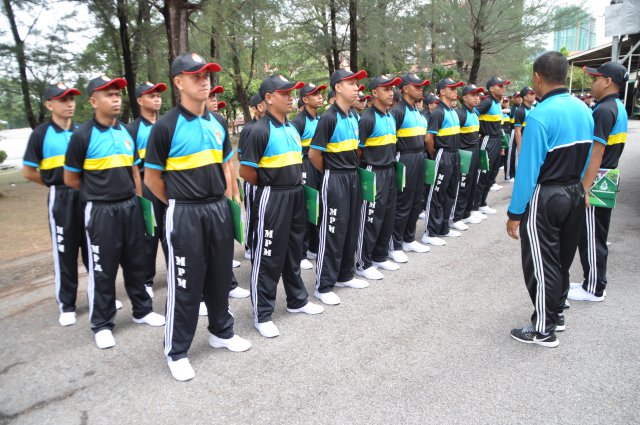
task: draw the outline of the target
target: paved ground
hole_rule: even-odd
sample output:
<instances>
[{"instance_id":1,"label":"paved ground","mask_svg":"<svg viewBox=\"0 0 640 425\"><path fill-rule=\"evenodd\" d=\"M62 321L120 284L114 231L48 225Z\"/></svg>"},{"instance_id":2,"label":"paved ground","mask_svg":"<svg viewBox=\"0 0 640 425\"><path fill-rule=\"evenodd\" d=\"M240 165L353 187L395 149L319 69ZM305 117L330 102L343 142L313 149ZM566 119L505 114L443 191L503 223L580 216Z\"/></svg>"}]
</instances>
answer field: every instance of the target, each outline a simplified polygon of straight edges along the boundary
<instances>
[{"instance_id":1,"label":"paved ground","mask_svg":"<svg viewBox=\"0 0 640 425\"><path fill-rule=\"evenodd\" d=\"M509 329L526 324L532 310L523 282L519 256L519 243L509 239L504 231L505 213L511 187L491 195L491 204L499 209L499 214L431 253L410 255L410 263L364 290L339 290L343 303L314 318L286 314L281 289L275 316L282 335L270 341L259 336L252 326L249 299L230 301L236 320L236 332L252 340L254 348L243 354L211 349L207 343L206 320L202 319L189 356L198 376L189 383L173 381L162 357L162 330L131 324L129 302L117 315L115 333L117 347L104 351L95 348L89 325L83 279L78 324L70 328L58 327L51 277L15 282L0 281L0 422L21 424L200 423L306 423L613 424L640 423L640 322L638 282L640 267L635 255L640 249L640 168L640 123L635 121L622 162L623 184L610 235L609 287L606 302L595 305L574 302L567 314L567 331L559 335L561 342L557 349L526 346L510 339ZM163 311L166 291L161 272L155 300L155 311ZM249 265L246 259L236 272L242 286L247 287ZM313 272L303 272L307 287L312 290ZM572 269L574 279L581 274L579 266ZM23 262L44 260L36 256ZM120 283L120 299L126 299Z\"/></svg>"}]
</instances>

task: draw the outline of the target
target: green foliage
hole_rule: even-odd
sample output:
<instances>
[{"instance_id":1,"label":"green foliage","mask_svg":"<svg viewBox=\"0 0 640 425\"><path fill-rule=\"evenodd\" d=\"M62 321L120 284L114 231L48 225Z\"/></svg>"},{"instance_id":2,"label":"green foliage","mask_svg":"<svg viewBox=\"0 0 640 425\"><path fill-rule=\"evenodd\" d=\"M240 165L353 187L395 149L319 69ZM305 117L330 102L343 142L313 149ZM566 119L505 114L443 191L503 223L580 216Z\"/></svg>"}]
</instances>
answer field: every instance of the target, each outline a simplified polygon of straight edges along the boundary
<instances>
[{"instance_id":1,"label":"green foliage","mask_svg":"<svg viewBox=\"0 0 640 425\"><path fill-rule=\"evenodd\" d=\"M8 155L7 154L4 150L0 150L0 164L2 164L6 159Z\"/></svg>"}]
</instances>

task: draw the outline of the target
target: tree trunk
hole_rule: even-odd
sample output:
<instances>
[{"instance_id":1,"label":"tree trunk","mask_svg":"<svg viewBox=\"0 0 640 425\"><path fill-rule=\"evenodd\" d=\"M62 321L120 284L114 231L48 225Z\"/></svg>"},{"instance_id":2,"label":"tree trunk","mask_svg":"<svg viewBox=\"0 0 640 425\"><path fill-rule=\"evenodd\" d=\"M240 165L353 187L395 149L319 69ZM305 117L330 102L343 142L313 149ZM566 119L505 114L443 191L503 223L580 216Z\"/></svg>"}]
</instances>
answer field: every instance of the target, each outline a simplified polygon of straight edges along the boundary
<instances>
[{"instance_id":1,"label":"tree trunk","mask_svg":"<svg viewBox=\"0 0 640 425\"><path fill-rule=\"evenodd\" d=\"M433 69L437 63L436 44L436 40L435 36L436 32L435 25L435 1L437 0L432 0L430 6L430 16L429 25L431 44L431 68Z\"/></svg>"},{"instance_id":2,"label":"tree trunk","mask_svg":"<svg viewBox=\"0 0 640 425\"><path fill-rule=\"evenodd\" d=\"M162 13L164 17L168 43L168 57L169 67L175 58L181 54L187 52L189 48L188 37L188 18L190 6L188 0L165 0L165 4L162 9ZM178 98L178 92L171 81L172 93L172 99L174 106L177 102Z\"/></svg>"},{"instance_id":3,"label":"tree trunk","mask_svg":"<svg viewBox=\"0 0 640 425\"><path fill-rule=\"evenodd\" d=\"M358 69L358 54L357 50L358 42L357 15L357 0L349 0L349 17L350 39L350 68L352 72L356 72Z\"/></svg>"},{"instance_id":4,"label":"tree trunk","mask_svg":"<svg viewBox=\"0 0 640 425\"><path fill-rule=\"evenodd\" d=\"M217 58L218 52L216 43L217 31L217 27L216 23L211 25L210 48L210 55L214 61L214 62L218 62ZM217 73L211 73L210 75L211 83L212 87L218 85L219 78Z\"/></svg>"},{"instance_id":5,"label":"tree trunk","mask_svg":"<svg viewBox=\"0 0 640 425\"><path fill-rule=\"evenodd\" d=\"M154 62L155 54L155 41L149 38L151 32L151 8L148 0L138 0L139 5L139 9L141 13L142 23L140 30L140 35L147 35L143 38L141 37L142 45L143 43L146 56L146 74L147 80L156 84L159 80L159 76ZM139 70L137 75L140 75Z\"/></svg>"},{"instance_id":6,"label":"tree trunk","mask_svg":"<svg viewBox=\"0 0 640 425\"><path fill-rule=\"evenodd\" d=\"M231 52L232 65L234 85L237 99L242 109L245 122L249 121L251 116L250 113L248 93L243 82L241 71L241 66L239 56L240 55L238 47L235 26L232 22L229 26L229 45Z\"/></svg>"},{"instance_id":7,"label":"tree trunk","mask_svg":"<svg viewBox=\"0 0 640 425\"><path fill-rule=\"evenodd\" d=\"M329 71L329 77L336 69L331 50L331 42L325 45L324 55L327 62L327 66ZM330 40L330 35L328 22L326 10L323 5L322 15L323 14L322 30L325 40Z\"/></svg>"},{"instance_id":8,"label":"tree trunk","mask_svg":"<svg viewBox=\"0 0 640 425\"><path fill-rule=\"evenodd\" d=\"M336 21L337 11L336 0L330 0L330 17L331 39L331 52L334 65L335 69L340 69L341 64L339 56L339 52L337 44L337 26Z\"/></svg>"},{"instance_id":9,"label":"tree trunk","mask_svg":"<svg viewBox=\"0 0 640 425\"><path fill-rule=\"evenodd\" d=\"M31 102L29 84L26 71L26 60L24 48L24 41L20 38L12 7L10 0L3 0L5 12L9 21L15 45L16 58L18 62L18 66L24 107L27 120L31 128L34 128L39 124L34 114Z\"/></svg>"},{"instance_id":10,"label":"tree trunk","mask_svg":"<svg viewBox=\"0 0 640 425\"><path fill-rule=\"evenodd\" d=\"M122 56L124 68L124 76L127 82L127 90L129 101L129 109L132 114L134 119L138 117L140 113L135 94L135 90L136 78L133 63L133 58L130 45L128 29L127 7L126 0L117 0L116 13L119 23L119 32L122 49ZM123 119L126 123L128 117L123 117Z\"/></svg>"},{"instance_id":11,"label":"tree trunk","mask_svg":"<svg viewBox=\"0 0 640 425\"><path fill-rule=\"evenodd\" d=\"M469 79L469 83L476 84L480 67L482 55L483 48L481 42L475 41L472 48L473 50L473 56L472 65L470 71Z\"/></svg>"}]
</instances>

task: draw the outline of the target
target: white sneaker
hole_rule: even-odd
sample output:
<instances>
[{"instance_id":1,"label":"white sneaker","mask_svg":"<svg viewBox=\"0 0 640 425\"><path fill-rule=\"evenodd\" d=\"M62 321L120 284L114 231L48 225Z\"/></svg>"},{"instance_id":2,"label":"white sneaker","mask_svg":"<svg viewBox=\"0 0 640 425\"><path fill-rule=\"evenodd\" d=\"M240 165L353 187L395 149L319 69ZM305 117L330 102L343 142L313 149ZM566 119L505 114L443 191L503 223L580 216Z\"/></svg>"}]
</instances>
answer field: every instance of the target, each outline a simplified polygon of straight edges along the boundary
<instances>
[{"instance_id":1,"label":"white sneaker","mask_svg":"<svg viewBox=\"0 0 640 425\"><path fill-rule=\"evenodd\" d=\"M481 206L478 211L484 214L496 214L497 212L497 210L492 208L488 206Z\"/></svg>"},{"instance_id":2,"label":"white sneaker","mask_svg":"<svg viewBox=\"0 0 640 425\"><path fill-rule=\"evenodd\" d=\"M245 250L244 254L244 258L250 260L251 258L251 250Z\"/></svg>"},{"instance_id":3,"label":"white sneaker","mask_svg":"<svg viewBox=\"0 0 640 425\"><path fill-rule=\"evenodd\" d=\"M105 329L95 333L95 340L97 347L103 349L110 348L116 345L115 340L113 336L112 331L107 329Z\"/></svg>"},{"instance_id":4,"label":"white sneaker","mask_svg":"<svg viewBox=\"0 0 640 425\"><path fill-rule=\"evenodd\" d=\"M446 245L446 242L442 239L438 237L431 237L427 235L429 234L424 234L422 238L422 243L428 244L436 246L442 246Z\"/></svg>"},{"instance_id":5,"label":"white sneaker","mask_svg":"<svg viewBox=\"0 0 640 425\"><path fill-rule=\"evenodd\" d=\"M402 250L396 250L398 251L393 250L395 251L389 251L388 253L388 257L397 263L407 263L409 260Z\"/></svg>"},{"instance_id":6,"label":"white sneaker","mask_svg":"<svg viewBox=\"0 0 640 425\"><path fill-rule=\"evenodd\" d=\"M403 242L402 249L406 252L410 252L425 253L430 251L431 250L428 246L421 244L416 241L414 241L409 243Z\"/></svg>"},{"instance_id":7,"label":"white sneaker","mask_svg":"<svg viewBox=\"0 0 640 425\"><path fill-rule=\"evenodd\" d=\"M471 214L468 218L464 219L463 218L463 223L468 224L478 224L482 222L482 219L477 216L478 215Z\"/></svg>"},{"instance_id":8,"label":"white sneaker","mask_svg":"<svg viewBox=\"0 0 640 425\"><path fill-rule=\"evenodd\" d=\"M287 311L291 313L303 313L311 315L315 315L320 314L324 312L324 307L321 306L317 304L310 302L307 303L307 304L300 308L294 309L287 308Z\"/></svg>"},{"instance_id":9,"label":"white sneaker","mask_svg":"<svg viewBox=\"0 0 640 425\"><path fill-rule=\"evenodd\" d=\"M187 381L193 379L195 376L195 372L192 367L187 357L174 361L168 359L168 366L173 377L175 379L179 381Z\"/></svg>"},{"instance_id":10,"label":"white sneaker","mask_svg":"<svg viewBox=\"0 0 640 425\"><path fill-rule=\"evenodd\" d=\"M268 322L261 323L255 322L255 326L261 335L267 338L271 338L276 337L280 335L279 330L272 320Z\"/></svg>"},{"instance_id":11,"label":"white sneaker","mask_svg":"<svg viewBox=\"0 0 640 425\"><path fill-rule=\"evenodd\" d=\"M486 220L488 217L484 214L481 212L477 210L475 210L471 212L471 215L476 217L480 219L481 220Z\"/></svg>"},{"instance_id":12,"label":"white sneaker","mask_svg":"<svg viewBox=\"0 0 640 425\"><path fill-rule=\"evenodd\" d=\"M374 267L372 266L368 268L363 270L361 269L356 269L356 274L370 280L380 280L384 278L384 277L385 276Z\"/></svg>"},{"instance_id":13,"label":"white sneaker","mask_svg":"<svg viewBox=\"0 0 640 425\"><path fill-rule=\"evenodd\" d=\"M115 304L116 310L122 309L123 307L123 303L121 301L117 300L116 299Z\"/></svg>"},{"instance_id":14,"label":"white sneaker","mask_svg":"<svg viewBox=\"0 0 640 425\"><path fill-rule=\"evenodd\" d=\"M583 282L571 282L570 285L570 289L576 288L577 287L581 287L583 284Z\"/></svg>"},{"instance_id":15,"label":"white sneaker","mask_svg":"<svg viewBox=\"0 0 640 425\"><path fill-rule=\"evenodd\" d=\"M161 315L154 312L151 312L142 318L138 319L134 317L132 322L139 324L147 324L151 326L157 327L165 325L165 317Z\"/></svg>"},{"instance_id":16,"label":"white sneaker","mask_svg":"<svg viewBox=\"0 0 640 425\"><path fill-rule=\"evenodd\" d=\"M512 178L507 181L510 183L514 183L515 182L515 178Z\"/></svg>"},{"instance_id":17,"label":"white sneaker","mask_svg":"<svg viewBox=\"0 0 640 425\"><path fill-rule=\"evenodd\" d=\"M461 220L451 224L452 227L457 230L461 231L465 231L469 229L469 226L465 224L463 220Z\"/></svg>"},{"instance_id":18,"label":"white sneaker","mask_svg":"<svg viewBox=\"0 0 640 425\"><path fill-rule=\"evenodd\" d=\"M59 317L59 324L62 326L68 326L72 325L76 323L76 317L77 317L75 312L62 312Z\"/></svg>"},{"instance_id":19,"label":"white sneaker","mask_svg":"<svg viewBox=\"0 0 640 425\"><path fill-rule=\"evenodd\" d=\"M583 289L581 285L576 287L570 288L568 295L569 299L577 301L581 301L600 302L604 300L604 296L597 297L593 294Z\"/></svg>"},{"instance_id":20,"label":"white sneaker","mask_svg":"<svg viewBox=\"0 0 640 425\"><path fill-rule=\"evenodd\" d=\"M396 271L400 269L400 266L392 261L387 260L383 262L377 262L373 261L372 263L374 267L379 268L390 271Z\"/></svg>"},{"instance_id":21,"label":"white sneaker","mask_svg":"<svg viewBox=\"0 0 640 425\"><path fill-rule=\"evenodd\" d=\"M211 347L216 348L226 348L233 352L243 352L249 350L252 346L251 342L247 340L236 335L230 338L226 339L220 338L210 333L209 343Z\"/></svg>"},{"instance_id":22,"label":"white sneaker","mask_svg":"<svg viewBox=\"0 0 640 425\"><path fill-rule=\"evenodd\" d=\"M232 266L233 268L237 268L240 267L241 263L241 262L236 260L232 260Z\"/></svg>"},{"instance_id":23,"label":"white sneaker","mask_svg":"<svg viewBox=\"0 0 640 425\"><path fill-rule=\"evenodd\" d=\"M327 305L337 305L341 303L341 301L339 297L333 292L321 293L317 290L314 292L314 296L322 302Z\"/></svg>"},{"instance_id":24,"label":"white sneaker","mask_svg":"<svg viewBox=\"0 0 640 425\"><path fill-rule=\"evenodd\" d=\"M442 236L447 237L460 237L461 235L461 233L455 230L451 229L450 229L448 233Z\"/></svg>"},{"instance_id":25,"label":"white sneaker","mask_svg":"<svg viewBox=\"0 0 640 425\"><path fill-rule=\"evenodd\" d=\"M308 250L306 253L306 258L309 260L316 260L317 258L317 253L314 253Z\"/></svg>"},{"instance_id":26,"label":"white sneaker","mask_svg":"<svg viewBox=\"0 0 640 425\"><path fill-rule=\"evenodd\" d=\"M345 287L357 289L363 289L369 286L369 283L364 280L355 278L351 279L351 280L343 282L336 282L335 286L338 287ZM324 295L326 294L321 294Z\"/></svg>"},{"instance_id":27,"label":"white sneaker","mask_svg":"<svg viewBox=\"0 0 640 425\"><path fill-rule=\"evenodd\" d=\"M424 220L426 215L426 211L422 211L419 216L419 220L420 219Z\"/></svg>"},{"instance_id":28,"label":"white sneaker","mask_svg":"<svg viewBox=\"0 0 640 425\"><path fill-rule=\"evenodd\" d=\"M611 246L611 242L607 241L606 244L606 246Z\"/></svg>"},{"instance_id":29,"label":"white sneaker","mask_svg":"<svg viewBox=\"0 0 640 425\"><path fill-rule=\"evenodd\" d=\"M498 191L503 189L503 186L499 185L495 183L491 186L490 191Z\"/></svg>"},{"instance_id":30,"label":"white sneaker","mask_svg":"<svg viewBox=\"0 0 640 425\"><path fill-rule=\"evenodd\" d=\"M300 269L304 270L308 270L313 268L313 265L308 259L304 258L303 260L302 258L300 265Z\"/></svg>"},{"instance_id":31,"label":"white sneaker","mask_svg":"<svg viewBox=\"0 0 640 425\"><path fill-rule=\"evenodd\" d=\"M153 287L145 284L145 289L148 294L149 294L150 298L154 298L154 294Z\"/></svg>"},{"instance_id":32,"label":"white sneaker","mask_svg":"<svg viewBox=\"0 0 640 425\"><path fill-rule=\"evenodd\" d=\"M200 302L199 311L199 316L208 316L208 310L206 304L202 301Z\"/></svg>"},{"instance_id":33,"label":"white sneaker","mask_svg":"<svg viewBox=\"0 0 640 425\"><path fill-rule=\"evenodd\" d=\"M250 297L250 291L240 287L237 287L235 288L229 292L229 297L238 299Z\"/></svg>"}]
</instances>

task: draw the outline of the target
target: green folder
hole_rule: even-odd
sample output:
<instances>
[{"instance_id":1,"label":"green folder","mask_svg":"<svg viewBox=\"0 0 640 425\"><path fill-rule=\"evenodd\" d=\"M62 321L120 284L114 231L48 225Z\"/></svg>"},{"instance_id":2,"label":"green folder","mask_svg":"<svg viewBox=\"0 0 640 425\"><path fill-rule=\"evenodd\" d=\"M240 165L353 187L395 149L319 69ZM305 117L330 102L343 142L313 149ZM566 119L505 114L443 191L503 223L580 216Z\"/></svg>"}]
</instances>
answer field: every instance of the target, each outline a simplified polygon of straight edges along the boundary
<instances>
[{"instance_id":1,"label":"green folder","mask_svg":"<svg viewBox=\"0 0 640 425\"><path fill-rule=\"evenodd\" d=\"M406 166L402 163L398 161L399 162L395 162L395 171L396 183L397 187L400 192L404 191L404 189L406 185Z\"/></svg>"},{"instance_id":2,"label":"green folder","mask_svg":"<svg viewBox=\"0 0 640 425\"><path fill-rule=\"evenodd\" d=\"M143 214L144 221L147 234L151 236L155 236L155 229L157 225L155 219L154 209L152 202L142 196L138 196Z\"/></svg>"},{"instance_id":3,"label":"green folder","mask_svg":"<svg viewBox=\"0 0 640 425\"><path fill-rule=\"evenodd\" d=\"M461 149L459 150L460 160L460 170L461 174L468 174L470 169L471 161L472 157L472 153L473 152Z\"/></svg>"},{"instance_id":4,"label":"green folder","mask_svg":"<svg viewBox=\"0 0 640 425\"><path fill-rule=\"evenodd\" d=\"M605 208L615 208L617 193L619 190L619 170L615 169L600 169L597 174L593 184L589 192L589 201L590 205Z\"/></svg>"},{"instance_id":5,"label":"green folder","mask_svg":"<svg viewBox=\"0 0 640 425\"><path fill-rule=\"evenodd\" d=\"M376 177L375 173L362 168L358 168L359 173L362 192L362 198L369 202L375 202L376 192Z\"/></svg>"},{"instance_id":6,"label":"green folder","mask_svg":"<svg viewBox=\"0 0 640 425\"><path fill-rule=\"evenodd\" d=\"M227 198L228 203L230 208L233 221L234 235L234 239L241 244L245 244L244 237L245 233L244 228L244 223L242 219L242 209L238 203L232 200Z\"/></svg>"},{"instance_id":7,"label":"green folder","mask_svg":"<svg viewBox=\"0 0 640 425\"><path fill-rule=\"evenodd\" d=\"M318 223L319 211L319 191L306 185L303 185L304 192L305 198L305 203L307 214L307 221L315 225L319 224Z\"/></svg>"},{"instance_id":8,"label":"green folder","mask_svg":"<svg viewBox=\"0 0 640 425\"><path fill-rule=\"evenodd\" d=\"M241 178L237 178L237 182L239 194L241 200L244 200L244 196L245 197L243 185L240 179Z\"/></svg>"},{"instance_id":9,"label":"green folder","mask_svg":"<svg viewBox=\"0 0 640 425\"><path fill-rule=\"evenodd\" d=\"M480 152L479 160L480 168L482 171L489 171L490 169L490 163L488 154L486 149L481 149Z\"/></svg>"},{"instance_id":10,"label":"green folder","mask_svg":"<svg viewBox=\"0 0 640 425\"><path fill-rule=\"evenodd\" d=\"M504 149L508 149L509 147L510 141L510 137L503 131L502 130L501 141L501 148Z\"/></svg>"},{"instance_id":11,"label":"green folder","mask_svg":"<svg viewBox=\"0 0 640 425\"><path fill-rule=\"evenodd\" d=\"M425 159L426 166L425 169L425 184L430 185L431 185L435 184L436 180L436 164L435 160L427 159Z\"/></svg>"}]
</instances>

